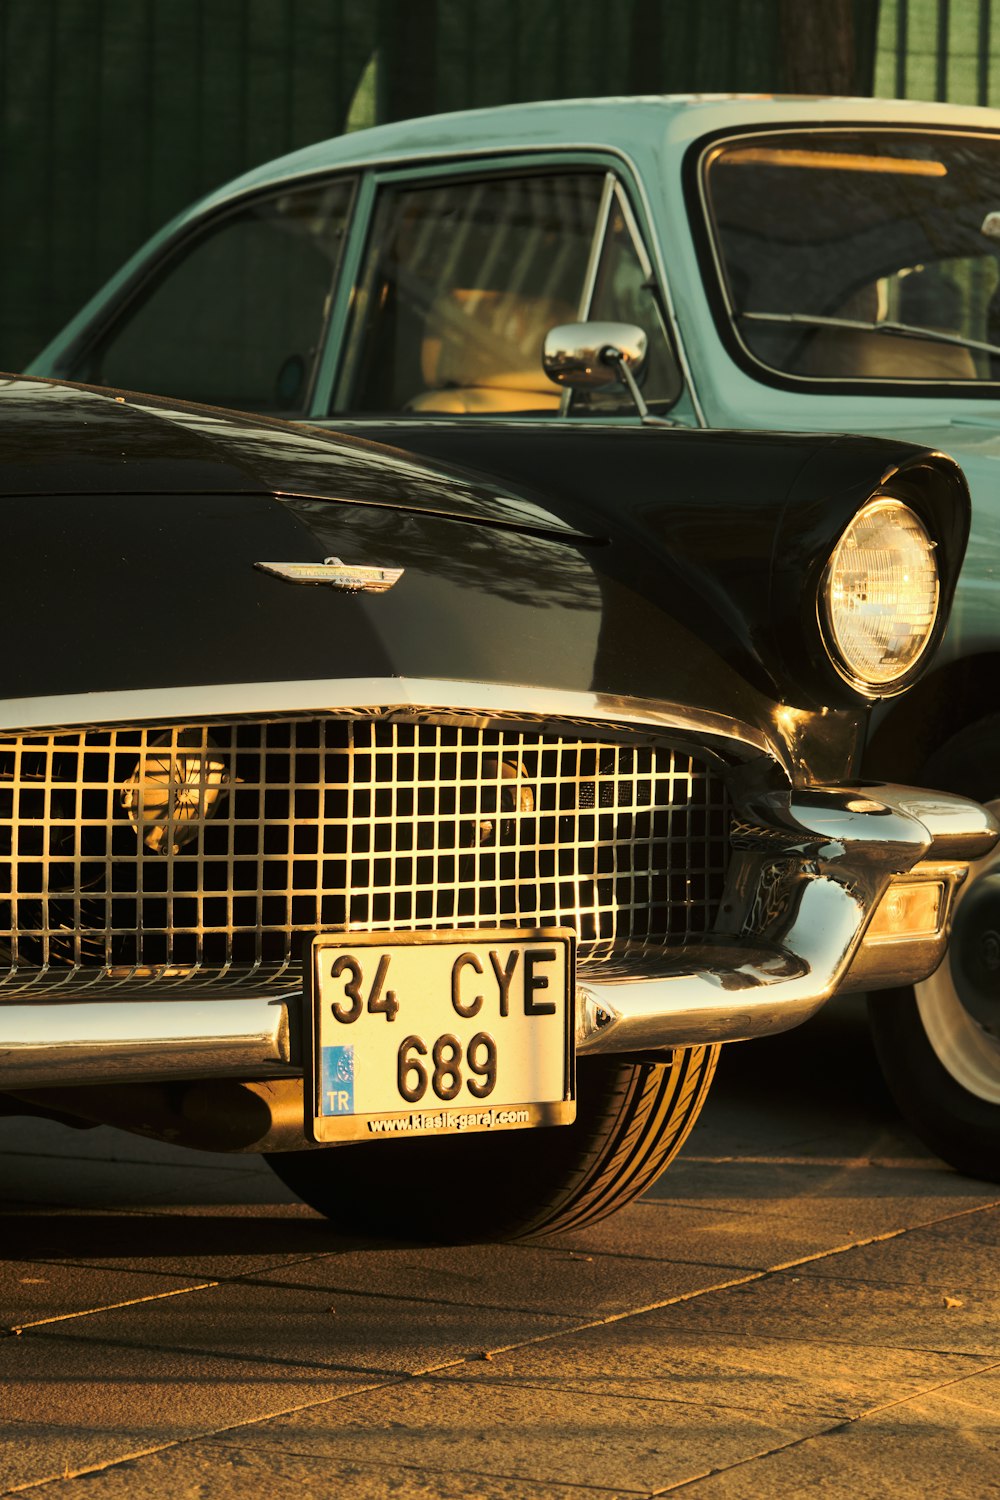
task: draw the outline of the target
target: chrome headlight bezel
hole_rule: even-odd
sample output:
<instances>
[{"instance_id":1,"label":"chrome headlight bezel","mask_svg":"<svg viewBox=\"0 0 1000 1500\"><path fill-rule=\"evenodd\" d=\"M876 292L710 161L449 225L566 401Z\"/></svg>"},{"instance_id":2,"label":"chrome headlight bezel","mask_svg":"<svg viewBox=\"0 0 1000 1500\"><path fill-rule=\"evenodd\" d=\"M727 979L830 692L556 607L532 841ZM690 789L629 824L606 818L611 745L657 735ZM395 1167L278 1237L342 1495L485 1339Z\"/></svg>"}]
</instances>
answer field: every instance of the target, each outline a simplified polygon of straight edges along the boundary
<instances>
[{"instance_id":1,"label":"chrome headlight bezel","mask_svg":"<svg viewBox=\"0 0 1000 1500\"><path fill-rule=\"evenodd\" d=\"M818 593L818 615L823 644L838 675L855 690L869 698L883 698L902 692L924 668L929 650L938 635L943 583L936 555L936 542L922 518L912 507L891 493L878 492L856 511L833 550L823 572ZM866 606L867 622L858 606L860 585L845 590L844 577L850 575L850 549L866 548L871 553L877 551L872 537L859 541L865 530L888 523L895 529L898 542L909 543L910 559L889 565L889 576L882 581L881 592L870 591ZM913 593L908 606L897 598L904 587ZM893 665L891 649L893 640L897 642L896 661ZM871 577L870 563L860 574ZM882 661L878 661L880 633Z\"/></svg>"}]
</instances>

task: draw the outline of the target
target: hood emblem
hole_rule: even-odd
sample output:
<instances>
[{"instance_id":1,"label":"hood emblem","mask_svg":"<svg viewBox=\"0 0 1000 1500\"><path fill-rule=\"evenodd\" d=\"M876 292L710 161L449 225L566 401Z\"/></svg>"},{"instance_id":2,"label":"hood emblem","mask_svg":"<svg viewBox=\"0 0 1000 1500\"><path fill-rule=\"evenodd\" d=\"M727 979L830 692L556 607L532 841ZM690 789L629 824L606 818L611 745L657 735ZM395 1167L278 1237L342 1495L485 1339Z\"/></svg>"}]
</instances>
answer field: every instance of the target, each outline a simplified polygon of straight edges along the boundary
<instances>
[{"instance_id":1,"label":"hood emblem","mask_svg":"<svg viewBox=\"0 0 1000 1500\"><path fill-rule=\"evenodd\" d=\"M291 582L309 584L325 584L347 592L363 592L381 593L391 588L403 574L404 569L345 564L339 557L329 556L321 563L277 562L257 562L253 566Z\"/></svg>"}]
</instances>

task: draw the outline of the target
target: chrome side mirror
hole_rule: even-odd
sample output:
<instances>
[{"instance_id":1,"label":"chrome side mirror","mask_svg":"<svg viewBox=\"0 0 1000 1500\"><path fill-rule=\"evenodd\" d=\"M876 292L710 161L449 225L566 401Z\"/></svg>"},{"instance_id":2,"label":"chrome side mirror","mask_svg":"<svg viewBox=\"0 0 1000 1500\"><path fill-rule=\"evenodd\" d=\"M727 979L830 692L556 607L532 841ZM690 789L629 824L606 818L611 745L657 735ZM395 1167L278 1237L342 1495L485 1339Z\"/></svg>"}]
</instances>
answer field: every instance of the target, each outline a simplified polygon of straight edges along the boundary
<instances>
[{"instance_id":1,"label":"chrome side mirror","mask_svg":"<svg viewBox=\"0 0 1000 1500\"><path fill-rule=\"evenodd\" d=\"M640 372L645 362L648 344L646 333L636 325L614 322L589 322L555 326L544 338L542 365L547 377L558 385L579 389L595 388L614 383L624 378L620 371L625 368L634 375Z\"/></svg>"},{"instance_id":2,"label":"chrome side mirror","mask_svg":"<svg viewBox=\"0 0 1000 1500\"><path fill-rule=\"evenodd\" d=\"M647 335L638 325L612 322L594 322L557 326L550 330L544 340L542 362L546 375L557 384L578 389L600 387L619 381L626 386L640 419L645 423L659 425L661 419L651 416L635 377L642 369L647 353Z\"/></svg>"}]
</instances>

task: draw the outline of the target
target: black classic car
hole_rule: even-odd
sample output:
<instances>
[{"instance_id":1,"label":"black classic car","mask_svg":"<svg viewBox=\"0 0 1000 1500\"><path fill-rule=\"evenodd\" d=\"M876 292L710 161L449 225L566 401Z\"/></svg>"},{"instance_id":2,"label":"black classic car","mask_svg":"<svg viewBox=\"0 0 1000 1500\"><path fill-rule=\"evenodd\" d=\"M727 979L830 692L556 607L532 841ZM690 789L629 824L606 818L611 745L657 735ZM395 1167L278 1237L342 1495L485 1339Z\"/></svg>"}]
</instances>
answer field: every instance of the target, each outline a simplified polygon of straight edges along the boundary
<instances>
[{"instance_id":1,"label":"black classic car","mask_svg":"<svg viewBox=\"0 0 1000 1500\"><path fill-rule=\"evenodd\" d=\"M555 385L559 353L608 318L640 329L646 354L633 365L643 405L656 417L692 428L883 434L949 453L960 462L974 499L970 542L949 625L931 668L904 699L889 697L872 716L864 774L960 792L999 811L1000 497L996 481L1000 368L1000 113L914 100L691 96L549 101L408 120L344 135L259 166L182 213L143 247L34 361L29 372L325 423L461 463L469 423L639 426L639 405L624 383ZM960 893L947 958L927 980L871 997L871 1029L885 1076L904 1114L926 1142L963 1172L1000 1179L1000 851L979 863ZM546 338L561 333L543 367Z\"/></svg>"},{"instance_id":2,"label":"black classic car","mask_svg":"<svg viewBox=\"0 0 1000 1500\"><path fill-rule=\"evenodd\" d=\"M0 498L9 566L0 608L9 651L0 713L0 1110L103 1123L210 1150L261 1151L295 1192L350 1232L445 1238L536 1232L587 1224L637 1195L676 1153L705 1100L720 1043L780 1031L809 1017L836 988L920 979L940 961L952 896L969 863L993 847L996 827L982 809L957 797L857 780L859 747L870 702L916 681L944 625L966 539L969 500L960 470L942 455L886 440L593 429L470 434L464 465L450 468L356 437L53 382L11 378L0 390Z\"/></svg>"}]
</instances>

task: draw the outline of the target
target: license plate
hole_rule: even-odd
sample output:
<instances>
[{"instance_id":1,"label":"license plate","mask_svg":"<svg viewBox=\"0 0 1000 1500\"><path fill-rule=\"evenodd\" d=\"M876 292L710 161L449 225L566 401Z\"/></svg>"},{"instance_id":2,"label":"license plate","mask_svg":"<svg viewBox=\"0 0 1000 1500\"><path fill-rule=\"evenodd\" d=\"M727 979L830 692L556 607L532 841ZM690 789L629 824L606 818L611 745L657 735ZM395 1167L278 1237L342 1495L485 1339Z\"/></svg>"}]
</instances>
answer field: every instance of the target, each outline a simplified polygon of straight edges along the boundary
<instances>
[{"instance_id":1,"label":"license plate","mask_svg":"<svg viewBox=\"0 0 1000 1500\"><path fill-rule=\"evenodd\" d=\"M323 1142L489 1131L569 1123L575 1118L573 1050L575 933L566 928L510 929L413 933L321 933L312 940L309 966L313 1029L313 1139Z\"/></svg>"}]
</instances>

